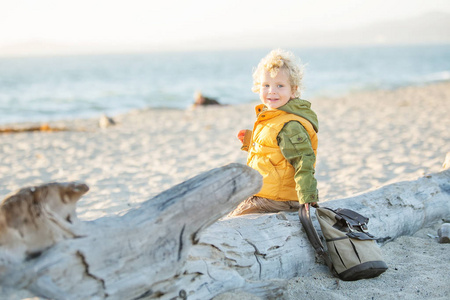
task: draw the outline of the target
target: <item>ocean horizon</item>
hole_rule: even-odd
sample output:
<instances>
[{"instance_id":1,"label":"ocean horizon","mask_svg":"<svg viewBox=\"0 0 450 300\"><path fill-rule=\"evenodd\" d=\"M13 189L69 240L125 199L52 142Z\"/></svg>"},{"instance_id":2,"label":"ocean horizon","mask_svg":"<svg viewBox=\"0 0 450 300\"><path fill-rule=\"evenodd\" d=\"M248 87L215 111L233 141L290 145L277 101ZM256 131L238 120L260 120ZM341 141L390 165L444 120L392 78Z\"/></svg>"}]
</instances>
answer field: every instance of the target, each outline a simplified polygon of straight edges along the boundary
<instances>
[{"instance_id":1,"label":"ocean horizon","mask_svg":"<svg viewBox=\"0 0 450 300\"><path fill-rule=\"evenodd\" d=\"M0 124L23 122L47 122L57 120L98 117L103 114L114 116L134 109L159 108L186 109L193 103L193 93L200 90L204 95L217 99L220 103L233 105L258 101L258 95L251 92L253 71L260 59L268 53L270 49L249 50L178 52L135 54L22 57L0 57ZM332 97L354 92L384 89L388 90L411 85L418 85L450 80L450 45L416 45L410 46L349 47L290 49L304 64L304 90L301 97L306 100L322 96Z\"/></svg>"}]
</instances>

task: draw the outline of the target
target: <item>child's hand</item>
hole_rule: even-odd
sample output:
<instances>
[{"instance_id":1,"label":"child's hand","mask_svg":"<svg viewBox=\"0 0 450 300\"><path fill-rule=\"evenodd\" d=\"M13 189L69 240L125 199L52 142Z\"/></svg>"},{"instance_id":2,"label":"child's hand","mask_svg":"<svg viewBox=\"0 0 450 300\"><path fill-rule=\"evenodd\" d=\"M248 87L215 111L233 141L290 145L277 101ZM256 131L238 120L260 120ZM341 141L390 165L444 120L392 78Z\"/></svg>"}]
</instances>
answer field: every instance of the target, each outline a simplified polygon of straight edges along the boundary
<instances>
[{"instance_id":1,"label":"child's hand","mask_svg":"<svg viewBox=\"0 0 450 300\"><path fill-rule=\"evenodd\" d=\"M244 129L239 131L237 136L238 138L241 142L241 143L245 143L244 142L245 135L247 130Z\"/></svg>"}]
</instances>

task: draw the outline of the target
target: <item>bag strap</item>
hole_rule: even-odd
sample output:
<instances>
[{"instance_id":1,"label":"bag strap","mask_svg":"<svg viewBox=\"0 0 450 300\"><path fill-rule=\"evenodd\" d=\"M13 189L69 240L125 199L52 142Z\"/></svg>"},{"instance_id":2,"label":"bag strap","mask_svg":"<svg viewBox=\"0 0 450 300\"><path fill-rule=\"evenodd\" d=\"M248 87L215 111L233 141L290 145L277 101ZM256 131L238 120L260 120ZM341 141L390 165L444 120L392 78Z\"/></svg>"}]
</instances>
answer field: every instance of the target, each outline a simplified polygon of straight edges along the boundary
<instances>
[{"instance_id":1,"label":"bag strap","mask_svg":"<svg viewBox=\"0 0 450 300\"><path fill-rule=\"evenodd\" d=\"M312 223L310 216L310 203L306 203L300 205L298 213L300 221L302 225L306 232L308 238L310 242L315 250L316 254L323 259L329 268L332 273L336 276L338 276L329 257ZM315 207L319 207L316 203Z\"/></svg>"},{"instance_id":2,"label":"bag strap","mask_svg":"<svg viewBox=\"0 0 450 300\"><path fill-rule=\"evenodd\" d=\"M362 240L376 240L377 238L368 232L367 222L368 223L370 219L358 213L349 209L345 209L341 208L334 210L330 208L325 207L325 209L330 211L334 213L335 215L336 224L333 227L344 232L344 227L350 231L346 233L348 237L357 239Z\"/></svg>"},{"instance_id":3,"label":"bag strap","mask_svg":"<svg viewBox=\"0 0 450 300\"><path fill-rule=\"evenodd\" d=\"M335 213L344 218L349 222L356 222L360 225L367 225L370 219L358 213L349 209L345 209L341 208L339 209L337 209Z\"/></svg>"}]
</instances>

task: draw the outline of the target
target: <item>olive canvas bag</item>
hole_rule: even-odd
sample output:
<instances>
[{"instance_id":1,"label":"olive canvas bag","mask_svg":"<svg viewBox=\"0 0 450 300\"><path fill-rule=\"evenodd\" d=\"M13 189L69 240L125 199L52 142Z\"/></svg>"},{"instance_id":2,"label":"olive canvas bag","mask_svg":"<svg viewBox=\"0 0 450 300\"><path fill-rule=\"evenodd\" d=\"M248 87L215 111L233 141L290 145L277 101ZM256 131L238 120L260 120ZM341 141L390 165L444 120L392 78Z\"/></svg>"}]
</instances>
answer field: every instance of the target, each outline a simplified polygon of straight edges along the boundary
<instances>
[{"instance_id":1,"label":"olive canvas bag","mask_svg":"<svg viewBox=\"0 0 450 300\"><path fill-rule=\"evenodd\" d=\"M333 210L329 208L319 207L316 208L316 215L327 245L327 252L324 248L310 218L309 204L305 204L300 206L299 214L301 222L311 243L319 256L322 257L334 275L343 280L349 281L376 277L384 272L388 268L382 257L381 250L376 242L376 238L368 232L367 224L369 219L349 209L339 209Z\"/></svg>"}]
</instances>

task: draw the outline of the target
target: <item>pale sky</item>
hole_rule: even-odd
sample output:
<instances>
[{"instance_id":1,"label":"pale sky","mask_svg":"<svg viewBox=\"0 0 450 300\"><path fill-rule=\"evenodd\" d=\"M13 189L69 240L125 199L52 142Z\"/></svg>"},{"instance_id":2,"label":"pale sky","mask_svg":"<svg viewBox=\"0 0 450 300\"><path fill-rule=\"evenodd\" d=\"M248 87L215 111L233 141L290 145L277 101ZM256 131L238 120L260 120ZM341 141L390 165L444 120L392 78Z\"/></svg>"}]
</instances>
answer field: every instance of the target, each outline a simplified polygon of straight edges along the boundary
<instances>
[{"instance_id":1,"label":"pale sky","mask_svg":"<svg viewBox=\"0 0 450 300\"><path fill-rule=\"evenodd\" d=\"M372 23L418 16L423 13L437 11L450 13L450 0L312 0L308 1L298 0L225 0L221 1L207 0L147 0L6 0L0 0L0 47L14 44L44 42L48 43L97 46L102 45L124 47L140 44L151 45L174 44L178 42L221 36L231 36L246 33L267 33L267 40L280 32L296 30L305 31L347 29Z\"/></svg>"}]
</instances>

